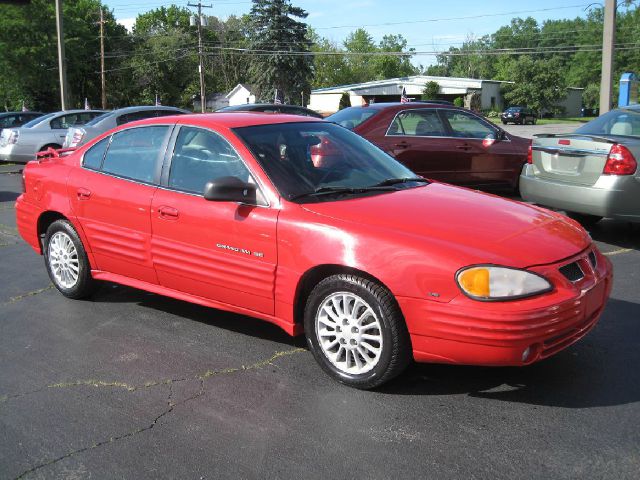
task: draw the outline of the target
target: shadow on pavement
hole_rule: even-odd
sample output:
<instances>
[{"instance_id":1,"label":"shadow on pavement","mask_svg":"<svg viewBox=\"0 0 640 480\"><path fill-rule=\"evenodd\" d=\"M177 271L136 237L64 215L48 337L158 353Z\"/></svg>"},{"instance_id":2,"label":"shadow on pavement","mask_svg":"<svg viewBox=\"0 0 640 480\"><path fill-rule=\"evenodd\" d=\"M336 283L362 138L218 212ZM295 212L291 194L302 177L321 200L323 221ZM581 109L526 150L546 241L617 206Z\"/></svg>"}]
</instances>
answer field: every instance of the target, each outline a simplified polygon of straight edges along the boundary
<instances>
[{"instance_id":1,"label":"shadow on pavement","mask_svg":"<svg viewBox=\"0 0 640 480\"><path fill-rule=\"evenodd\" d=\"M440 395L444 396L466 394L471 397L544 406L568 408L586 408L629 404L640 401L640 351L627 339L640 337L640 304L610 299L599 325L582 340L555 356L528 367L509 367L499 368L425 364L412 366L400 377L381 389L381 393L396 395Z\"/></svg>"},{"instance_id":2,"label":"shadow on pavement","mask_svg":"<svg viewBox=\"0 0 640 480\"><path fill-rule=\"evenodd\" d=\"M0 191L0 202L11 202L16 200L20 194L20 193L16 192L12 192Z\"/></svg>"},{"instance_id":3,"label":"shadow on pavement","mask_svg":"<svg viewBox=\"0 0 640 480\"><path fill-rule=\"evenodd\" d=\"M145 291L106 282L89 300L96 302L130 303L153 309L241 334L293 346L302 347L306 345L303 336L292 338L278 327L268 322L247 316L232 313L166 297Z\"/></svg>"},{"instance_id":4,"label":"shadow on pavement","mask_svg":"<svg viewBox=\"0 0 640 480\"><path fill-rule=\"evenodd\" d=\"M587 229L594 240L617 246L621 248L628 248L636 250L640 250L640 224L604 219Z\"/></svg>"}]
</instances>

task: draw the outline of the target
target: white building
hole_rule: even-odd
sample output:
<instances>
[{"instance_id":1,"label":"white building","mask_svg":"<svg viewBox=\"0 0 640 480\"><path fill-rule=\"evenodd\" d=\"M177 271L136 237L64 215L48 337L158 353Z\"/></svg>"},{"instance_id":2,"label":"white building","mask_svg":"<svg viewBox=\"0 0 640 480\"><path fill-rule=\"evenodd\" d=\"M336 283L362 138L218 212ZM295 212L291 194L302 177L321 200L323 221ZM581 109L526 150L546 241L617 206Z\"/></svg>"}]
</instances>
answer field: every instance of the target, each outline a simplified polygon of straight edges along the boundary
<instances>
[{"instance_id":1,"label":"white building","mask_svg":"<svg viewBox=\"0 0 640 480\"><path fill-rule=\"evenodd\" d=\"M510 82L478 79L417 75L404 77L312 90L308 107L324 114L330 114L338 111L341 98L345 94L349 95L350 105L357 106L372 102L390 102L399 101L403 88L408 98L419 100L427 82L435 82L439 85L438 99L453 101L457 97L463 97L465 107L483 110L495 109L502 110L504 106L504 101L500 91L501 85ZM581 99L582 89L568 89L568 96L561 104L569 116L579 116L581 107Z\"/></svg>"},{"instance_id":2,"label":"white building","mask_svg":"<svg viewBox=\"0 0 640 480\"><path fill-rule=\"evenodd\" d=\"M253 87L250 85L239 84L231 90L226 96L226 98L228 101L228 105L231 106L256 103L256 96L252 93Z\"/></svg>"}]
</instances>

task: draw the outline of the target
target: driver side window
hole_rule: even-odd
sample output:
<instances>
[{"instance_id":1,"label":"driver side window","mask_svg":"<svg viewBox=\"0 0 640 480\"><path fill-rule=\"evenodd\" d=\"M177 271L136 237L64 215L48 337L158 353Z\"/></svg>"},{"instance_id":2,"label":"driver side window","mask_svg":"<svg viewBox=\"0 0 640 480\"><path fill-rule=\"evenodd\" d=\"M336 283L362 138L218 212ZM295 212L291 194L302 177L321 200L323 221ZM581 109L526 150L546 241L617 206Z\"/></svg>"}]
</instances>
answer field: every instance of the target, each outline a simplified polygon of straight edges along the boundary
<instances>
[{"instance_id":1,"label":"driver side window","mask_svg":"<svg viewBox=\"0 0 640 480\"><path fill-rule=\"evenodd\" d=\"M191 127L182 127L177 137L170 169L168 184L170 188L190 193L203 194L205 185L209 182L222 177L236 177L245 182L253 182L249 171L230 144L219 135L213 132L199 128Z\"/></svg>"}]
</instances>

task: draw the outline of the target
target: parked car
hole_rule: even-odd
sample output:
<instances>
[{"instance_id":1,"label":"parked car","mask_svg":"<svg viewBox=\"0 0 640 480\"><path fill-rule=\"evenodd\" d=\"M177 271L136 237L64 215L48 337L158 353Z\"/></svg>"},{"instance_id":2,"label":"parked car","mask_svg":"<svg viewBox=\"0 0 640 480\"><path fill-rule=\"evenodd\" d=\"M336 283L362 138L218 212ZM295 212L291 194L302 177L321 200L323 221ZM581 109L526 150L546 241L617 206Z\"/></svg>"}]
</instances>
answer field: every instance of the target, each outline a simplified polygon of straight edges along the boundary
<instances>
[{"instance_id":1,"label":"parked car","mask_svg":"<svg viewBox=\"0 0 640 480\"><path fill-rule=\"evenodd\" d=\"M323 119L322 115L310 109L301 106L282 104L243 104L241 105L227 106L216 111L219 112L248 112L252 111L256 112L275 113L282 113L312 117Z\"/></svg>"},{"instance_id":2,"label":"parked car","mask_svg":"<svg viewBox=\"0 0 640 480\"><path fill-rule=\"evenodd\" d=\"M20 163L24 163L35 159L37 152L50 148L60 148L64 141L68 128L82 125L104 113L104 110L68 110L53 113L38 117L19 128L4 129L0 135L0 160Z\"/></svg>"},{"instance_id":3,"label":"parked car","mask_svg":"<svg viewBox=\"0 0 640 480\"><path fill-rule=\"evenodd\" d=\"M636 105L611 111L585 124L570 134L538 135L533 142L531 156L521 175L521 193L525 200L566 211L569 215L586 224L592 224L605 217L632 222L640 222L640 171L637 166L640 155L640 105Z\"/></svg>"},{"instance_id":4,"label":"parked car","mask_svg":"<svg viewBox=\"0 0 640 480\"><path fill-rule=\"evenodd\" d=\"M26 112L4 112L0 113L0 130L7 128L14 128L19 127L32 120L43 115L43 113L39 112L28 111Z\"/></svg>"},{"instance_id":5,"label":"parked car","mask_svg":"<svg viewBox=\"0 0 640 480\"><path fill-rule=\"evenodd\" d=\"M513 123L523 125L529 123L532 125L535 125L537 121L537 113L530 109L525 107L513 106L506 109L501 115L501 120L503 124Z\"/></svg>"},{"instance_id":6,"label":"parked car","mask_svg":"<svg viewBox=\"0 0 640 480\"><path fill-rule=\"evenodd\" d=\"M338 125L299 116L246 114L157 117L115 128L66 156L54 152L28 164L23 172L24 190L15 203L19 234L43 257L51 280L62 294L72 299L88 296L99 280L111 281L183 300L264 319L295 335L305 332L309 348L323 369L340 382L359 388L374 388L399 374L410 361L524 366L555 354L584 336L597 322L612 287L612 267L578 223L541 208L423 179L365 140ZM313 165L311 147L325 143L343 154L341 161L322 167Z\"/></svg>"},{"instance_id":7,"label":"parked car","mask_svg":"<svg viewBox=\"0 0 640 480\"><path fill-rule=\"evenodd\" d=\"M359 107L349 107L325 119L352 130L373 143L418 174L428 178L454 184L479 188L517 190L520 172L526 161L530 140L511 135L484 118L466 109L440 104L411 103L382 103Z\"/></svg>"},{"instance_id":8,"label":"parked car","mask_svg":"<svg viewBox=\"0 0 640 480\"><path fill-rule=\"evenodd\" d=\"M67 148L72 147L77 147L84 144L91 139L117 126L126 124L135 121L150 118L160 117L171 115L190 113L186 110L174 107L166 106L135 106L118 109L108 112L98 117L87 123L83 127L73 128L69 128L65 136L63 147Z\"/></svg>"}]
</instances>

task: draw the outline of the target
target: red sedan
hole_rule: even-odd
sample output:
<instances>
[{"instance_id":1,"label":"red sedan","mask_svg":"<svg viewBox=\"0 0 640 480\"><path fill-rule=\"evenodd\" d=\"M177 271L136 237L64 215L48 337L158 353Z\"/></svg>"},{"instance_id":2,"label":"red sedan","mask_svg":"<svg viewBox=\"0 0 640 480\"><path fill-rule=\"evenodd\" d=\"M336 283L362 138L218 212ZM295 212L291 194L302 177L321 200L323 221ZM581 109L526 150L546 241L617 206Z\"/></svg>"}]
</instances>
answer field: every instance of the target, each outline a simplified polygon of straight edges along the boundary
<instances>
[{"instance_id":1,"label":"red sedan","mask_svg":"<svg viewBox=\"0 0 640 480\"><path fill-rule=\"evenodd\" d=\"M325 119L350 129L373 143L413 171L425 177L449 183L483 189L517 191L520 174L527 158L530 140L510 134L478 115L468 110L450 105L415 102L411 103L382 103L359 107L349 107Z\"/></svg>"},{"instance_id":2,"label":"red sedan","mask_svg":"<svg viewBox=\"0 0 640 480\"><path fill-rule=\"evenodd\" d=\"M62 294L72 299L88 296L102 279L207 306L250 315L274 323L292 335L306 334L308 345L321 367L338 381L360 388L374 388L399 374L410 361L490 365L525 365L548 357L578 340L596 324L612 286L611 264L594 246L588 234L576 223L554 212L457 187L424 180L354 133L330 123L300 117L233 113L149 119L119 127L72 152L53 152L29 163L24 170L24 193L16 200L17 223L21 236L43 257L52 282ZM332 151L331 161L316 163L312 157L319 147Z\"/></svg>"}]
</instances>

